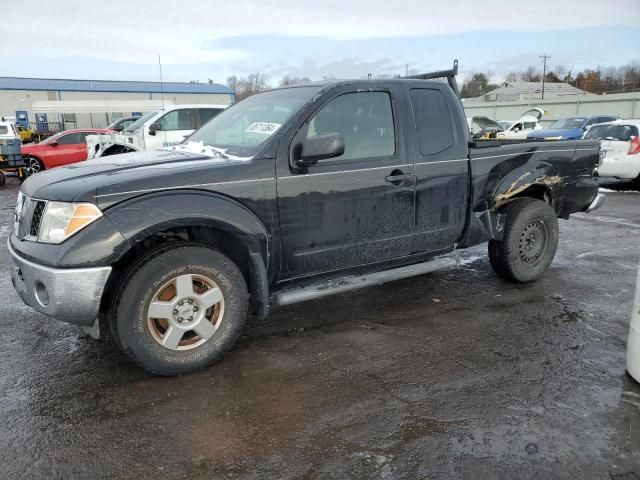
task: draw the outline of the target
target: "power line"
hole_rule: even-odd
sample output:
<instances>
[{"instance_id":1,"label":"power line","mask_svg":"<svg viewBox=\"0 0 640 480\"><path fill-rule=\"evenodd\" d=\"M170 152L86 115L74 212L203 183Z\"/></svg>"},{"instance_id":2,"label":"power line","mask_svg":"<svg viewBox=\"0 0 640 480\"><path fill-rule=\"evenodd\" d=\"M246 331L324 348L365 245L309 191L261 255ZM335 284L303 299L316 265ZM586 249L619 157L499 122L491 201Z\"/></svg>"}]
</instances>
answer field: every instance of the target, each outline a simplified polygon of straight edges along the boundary
<instances>
[{"instance_id":1,"label":"power line","mask_svg":"<svg viewBox=\"0 0 640 480\"><path fill-rule=\"evenodd\" d=\"M542 86L541 99L544 99L545 85L546 70L547 64L547 60L552 58L545 53L544 56L539 56L540 59L544 59L543 73L542 80Z\"/></svg>"}]
</instances>

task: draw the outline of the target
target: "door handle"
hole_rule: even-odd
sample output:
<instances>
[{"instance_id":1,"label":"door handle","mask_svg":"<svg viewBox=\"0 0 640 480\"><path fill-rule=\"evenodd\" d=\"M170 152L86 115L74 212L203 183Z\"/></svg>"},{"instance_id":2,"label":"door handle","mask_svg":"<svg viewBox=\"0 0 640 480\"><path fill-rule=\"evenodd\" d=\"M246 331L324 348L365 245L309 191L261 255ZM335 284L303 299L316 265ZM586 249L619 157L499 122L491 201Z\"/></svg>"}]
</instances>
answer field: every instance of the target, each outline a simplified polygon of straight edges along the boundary
<instances>
[{"instance_id":1,"label":"door handle","mask_svg":"<svg viewBox=\"0 0 640 480\"><path fill-rule=\"evenodd\" d=\"M393 172L385 177L385 182L393 184L394 186L398 186L406 181L409 181L413 179L413 174L405 174L398 170L398 174Z\"/></svg>"}]
</instances>

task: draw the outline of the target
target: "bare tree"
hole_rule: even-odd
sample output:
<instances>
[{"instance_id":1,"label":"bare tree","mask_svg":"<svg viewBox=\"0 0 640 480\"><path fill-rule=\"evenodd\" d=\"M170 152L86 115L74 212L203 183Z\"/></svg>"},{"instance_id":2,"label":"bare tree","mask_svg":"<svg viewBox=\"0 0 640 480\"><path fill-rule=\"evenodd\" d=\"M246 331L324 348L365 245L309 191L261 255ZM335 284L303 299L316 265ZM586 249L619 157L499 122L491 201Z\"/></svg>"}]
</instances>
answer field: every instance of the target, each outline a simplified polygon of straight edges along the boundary
<instances>
[{"instance_id":1,"label":"bare tree","mask_svg":"<svg viewBox=\"0 0 640 480\"><path fill-rule=\"evenodd\" d=\"M498 85L490 83L489 80L492 72L485 73L473 73L463 84L461 90L461 96L464 98L468 98L477 97L485 93L498 87Z\"/></svg>"},{"instance_id":2,"label":"bare tree","mask_svg":"<svg viewBox=\"0 0 640 480\"><path fill-rule=\"evenodd\" d=\"M232 75L227 78L226 82L228 87L235 93L237 93L238 83L238 78L234 75Z\"/></svg>"},{"instance_id":3,"label":"bare tree","mask_svg":"<svg viewBox=\"0 0 640 480\"><path fill-rule=\"evenodd\" d=\"M285 86L302 84L309 83L312 81L307 77L300 77L288 75L285 75L280 82L280 86Z\"/></svg>"},{"instance_id":4,"label":"bare tree","mask_svg":"<svg viewBox=\"0 0 640 480\"><path fill-rule=\"evenodd\" d=\"M520 76L523 81L532 82L537 82L541 81L541 73L537 68L533 66L529 66Z\"/></svg>"},{"instance_id":5,"label":"bare tree","mask_svg":"<svg viewBox=\"0 0 640 480\"><path fill-rule=\"evenodd\" d=\"M505 81L508 82L514 82L518 81L519 77L517 73L513 72L509 72L505 77Z\"/></svg>"}]
</instances>

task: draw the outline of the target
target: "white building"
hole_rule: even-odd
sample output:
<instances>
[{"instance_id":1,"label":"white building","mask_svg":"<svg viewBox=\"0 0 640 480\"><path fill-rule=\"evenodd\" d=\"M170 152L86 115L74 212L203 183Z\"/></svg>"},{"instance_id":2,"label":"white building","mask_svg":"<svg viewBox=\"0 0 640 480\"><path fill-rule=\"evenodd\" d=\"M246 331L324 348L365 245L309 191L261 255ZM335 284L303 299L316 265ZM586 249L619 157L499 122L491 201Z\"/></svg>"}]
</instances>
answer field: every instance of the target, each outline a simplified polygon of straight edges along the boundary
<instances>
[{"instance_id":1,"label":"white building","mask_svg":"<svg viewBox=\"0 0 640 480\"><path fill-rule=\"evenodd\" d=\"M542 95L542 82L536 82L514 81L516 82L504 82L497 88L488 92L481 96L473 99L483 101L511 101L532 100L541 99ZM562 96L592 95L567 83L557 83L545 82L544 93L545 99L549 99Z\"/></svg>"},{"instance_id":2,"label":"white building","mask_svg":"<svg viewBox=\"0 0 640 480\"><path fill-rule=\"evenodd\" d=\"M146 113L155 109L164 102L168 104L210 104L227 105L233 103L234 96L233 91L223 85L212 83L150 82L126 81L84 80L0 77L0 116L16 119L17 123L40 130L57 130L72 128L99 128L107 126L113 120L121 117ZM58 108L48 111L36 111L33 106L34 102L44 102L59 102L63 105L85 104L84 108L78 107L78 111L69 111L61 114ZM104 105L92 111L87 111L86 105ZM129 108L129 110L107 111L113 108Z\"/></svg>"}]
</instances>

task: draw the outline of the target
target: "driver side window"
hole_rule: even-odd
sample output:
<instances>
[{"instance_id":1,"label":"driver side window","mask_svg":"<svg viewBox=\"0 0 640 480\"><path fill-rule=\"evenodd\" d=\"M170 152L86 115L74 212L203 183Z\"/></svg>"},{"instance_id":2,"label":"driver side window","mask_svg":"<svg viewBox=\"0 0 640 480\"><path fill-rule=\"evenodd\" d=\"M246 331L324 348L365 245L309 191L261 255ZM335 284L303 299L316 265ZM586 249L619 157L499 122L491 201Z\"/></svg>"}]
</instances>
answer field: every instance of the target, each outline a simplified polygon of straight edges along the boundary
<instances>
[{"instance_id":1,"label":"driver side window","mask_svg":"<svg viewBox=\"0 0 640 480\"><path fill-rule=\"evenodd\" d=\"M159 119L157 123L159 123L162 131L183 130L193 130L195 122L194 115L194 111L191 109L181 109L169 112Z\"/></svg>"},{"instance_id":2,"label":"driver side window","mask_svg":"<svg viewBox=\"0 0 640 480\"><path fill-rule=\"evenodd\" d=\"M64 135L59 138L58 137L57 143L60 145L67 145L78 144L82 143L81 134L79 133L69 133L71 134Z\"/></svg>"},{"instance_id":3,"label":"driver side window","mask_svg":"<svg viewBox=\"0 0 640 480\"><path fill-rule=\"evenodd\" d=\"M337 133L343 136L346 149L342 155L331 159L331 161L350 160L392 156L395 152L395 137L393 117L390 96L385 92L359 92L344 94L332 100L317 113L310 122L307 134L307 138L319 135Z\"/></svg>"}]
</instances>

